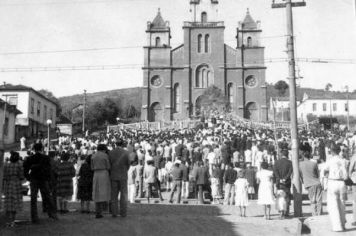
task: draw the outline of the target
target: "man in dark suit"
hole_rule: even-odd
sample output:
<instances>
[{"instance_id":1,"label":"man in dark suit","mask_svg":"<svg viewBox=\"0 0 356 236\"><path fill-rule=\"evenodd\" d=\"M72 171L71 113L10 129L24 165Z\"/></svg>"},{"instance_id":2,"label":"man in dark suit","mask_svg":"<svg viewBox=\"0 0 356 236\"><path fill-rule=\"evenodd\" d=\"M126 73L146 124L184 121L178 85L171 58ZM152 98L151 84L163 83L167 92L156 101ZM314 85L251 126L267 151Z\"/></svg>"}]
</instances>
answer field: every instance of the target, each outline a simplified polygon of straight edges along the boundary
<instances>
[{"instance_id":1,"label":"man in dark suit","mask_svg":"<svg viewBox=\"0 0 356 236\"><path fill-rule=\"evenodd\" d=\"M285 215L286 216L290 215L289 214L290 203L291 195L290 188L291 190L291 180L293 172L293 168L292 163L288 158L288 151L287 149L283 149L282 151L281 149L281 159L280 159L276 161L273 169L273 173L276 181L276 186L278 190L280 189L284 191L285 191L286 195L287 209Z\"/></svg>"},{"instance_id":2,"label":"man in dark suit","mask_svg":"<svg viewBox=\"0 0 356 236\"><path fill-rule=\"evenodd\" d=\"M51 171L51 167L50 158L42 153L42 143L35 143L34 148L35 154L27 158L24 162L24 175L27 180L30 181L31 197L31 219L33 223L39 223L37 208L37 199L38 191L40 190L44 204L47 208L46 210L49 217L56 220L57 218L56 212L54 204L56 204L52 200L50 189Z\"/></svg>"},{"instance_id":3,"label":"man in dark suit","mask_svg":"<svg viewBox=\"0 0 356 236\"><path fill-rule=\"evenodd\" d=\"M111 166L110 176L111 182L111 205L112 217L116 217L118 213L118 196L120 192L120 213L121 217L126 217L127 213L127 209L128 193L127 184L128 174L127 174L130 164L129 152L123 149L124 142L122 139L118 139L116 144L117 146L115 149L109 152L109 158Z\"/></svg>"},{"instance_id":4,"label":"man in dark suit","mask_svg":"<svg viewBox=\"0 0 356 236\"><path fill-rule=\"evenodd\" d=\"M209 175L208 168L204 166L202 161L199 161L198 163L198 167L196 168L193 176L194 176L196 184L196 186L198 190L198 200L200 204L203 204L203 187L208 184Z\"/></svg>"}]
</instances>

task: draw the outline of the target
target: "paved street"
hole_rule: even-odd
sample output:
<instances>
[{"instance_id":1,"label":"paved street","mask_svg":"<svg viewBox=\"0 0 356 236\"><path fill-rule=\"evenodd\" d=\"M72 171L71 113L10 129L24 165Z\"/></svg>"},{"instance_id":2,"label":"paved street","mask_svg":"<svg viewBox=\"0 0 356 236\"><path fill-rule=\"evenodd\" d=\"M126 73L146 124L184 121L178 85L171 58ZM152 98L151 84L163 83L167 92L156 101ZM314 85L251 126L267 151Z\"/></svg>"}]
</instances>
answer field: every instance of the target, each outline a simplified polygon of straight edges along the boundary
<instances>
[{"instance_id":1,"label":"paved street","mask_svg":"<svg viewBox=\"0 0 356 236\"><path fill-rule=\"evenodd\" d=\"M236 207L215 206L209 205L200 206L194 205L138 204L134 204L129 206L129 214L127 218L117 218L113 219L109 214L104 215L104 219L95 219L93 214L90 215L73 212L66 215L60 215L60 220L56 222L51 221L44 215L39 216L42 220L40 225L36 225L26 224L17 226L15 229L2 228L0 234L4 236L27 235L123 235L282 235L297 235L300 226L298 220L294 219L288 220L284 220L282 225L280 220L275 220L267 221L257 214L253 213L252 210L257 210L256 206L252 206L247 215L254 215L253 217L241 218L237 215ZM25 219L29 219L28 203L26 203L26 211L18 218ZM78 208L79 204L71 204L71 208Z\"/></svg>"},{"instance_id":2,"label":"paved street","mask_svg":"<svg viewBox=\"0 0 356 236\"><path fill-rule=\"evenodd\" d=\"M167 200L168 198L168 193L163 193L166 200L162 203L152 204L146 204L144 200L139 204L130 204L127 218L120 217L113 219L110 214L105 214L103 219L95 219L95 214L81 214L76 210L80 208L79 202L71 202L69 207L73 212L63 215L59 215L60 221L52 221L44 214L40 213L41 224L37 225L32 225L26 222L20 222L18 226L14 229L4 228L4 218L0 218L0 235L4 236L27 235L25 236L50 235L52 236L57 235L66 236L73 235L77 236L102 235L225 235L246 236L267 235L275 235L279 236L300 235L302 229L302 225L300 219L293 219L279 220L276 210L272 207L272 220L268 221L263 218L263 208L255 203L257 201L251 201L247 209L247 218L240 218L238 208L234 206L212 205L196 205L194 200L190 200L188 204L169 204ZM310 218L306 220L307 225L314 230L314 235L331 235L329 220L328 215L324 215L316 218ZM356 231L356 227L351 227L351 205L348 201L347 206L348 231L337 235L353 235ZM27 196L25 199L24 211L16 218L26 221L30 220L29 200ZM303 205L303 212L305 217L311 217L307 200ZM303 230L303 234L310 234L309 230ZM39 211L41 211L41 203L38 204ZM324 210L326 213L326 207L324 203Z\"/></svg>"}]
</instances>

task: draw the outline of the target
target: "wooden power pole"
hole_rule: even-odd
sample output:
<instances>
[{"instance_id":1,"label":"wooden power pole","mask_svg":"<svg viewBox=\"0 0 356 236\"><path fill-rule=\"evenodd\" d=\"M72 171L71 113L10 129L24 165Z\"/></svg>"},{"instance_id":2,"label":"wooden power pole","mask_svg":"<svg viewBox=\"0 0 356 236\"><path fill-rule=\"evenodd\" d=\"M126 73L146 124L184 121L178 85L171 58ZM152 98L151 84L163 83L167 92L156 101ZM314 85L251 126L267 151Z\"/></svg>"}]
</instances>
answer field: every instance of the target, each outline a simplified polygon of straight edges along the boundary
<instances>
[{"instance_id":1,"label":"wooden power pole","mask_svg":"<svg viewBox=\"0 0 356 236\"><path fill-rule=\"evenodd\" d=\"M293 188L294 210L294 217L302 217L302 189L299 172L299 155L298 151L299 147L298 134L297 111L296 94L296 87L295 64L294 46L293 23L293 13L292 11L293 7L302 7L307 5L304 1L296 2L292 2L292 0L283 0L285 3L275 3L275 0L272 0L272 8L286 8L287 30L287 47L289 70L289 78L290 100L291 129L292 158L293 170Z\"/></svg>"},{"instance_id":2,"label":"wooden power pole","mask_svg":"<svg viewBox=\"0 0 356 236\"><path fill-rule=\"evenodd\" d=\"M83 110L83 116L82 120L83 118L82 125L82 131L84 136L85 134L85 121L86 105L86 90L84 90L84 95Z\"/></svg>"}]
</instances>

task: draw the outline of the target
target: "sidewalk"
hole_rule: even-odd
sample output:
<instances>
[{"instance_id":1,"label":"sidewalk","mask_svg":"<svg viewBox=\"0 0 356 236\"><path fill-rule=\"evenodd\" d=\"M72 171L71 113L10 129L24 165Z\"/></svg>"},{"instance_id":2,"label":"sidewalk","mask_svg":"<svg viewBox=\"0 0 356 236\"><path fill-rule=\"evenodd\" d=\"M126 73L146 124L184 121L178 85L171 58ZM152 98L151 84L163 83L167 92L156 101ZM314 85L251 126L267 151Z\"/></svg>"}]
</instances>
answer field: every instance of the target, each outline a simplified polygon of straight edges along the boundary
<instances>
[{"instance_id":1,"label":"sidewalk","mask_svg":"<svg viewBox=\"0 0 356 236\"><path fill-rule=\"evenodd\" d=\"M341 236L339 235L348 236L355 236L356 234L356 226L352 226L351 224L353 221L352 217L352 213L348 213L346 216L346 221L347 219L346 226L346 231L342 232L335 232L331 231L331 228L329 215L324 215L317 217L313 217L307 218L304 222L305 225L310 229L311 233L310 235L315 236L323 235L324 236Z\"/></svg>"}]
</instances>

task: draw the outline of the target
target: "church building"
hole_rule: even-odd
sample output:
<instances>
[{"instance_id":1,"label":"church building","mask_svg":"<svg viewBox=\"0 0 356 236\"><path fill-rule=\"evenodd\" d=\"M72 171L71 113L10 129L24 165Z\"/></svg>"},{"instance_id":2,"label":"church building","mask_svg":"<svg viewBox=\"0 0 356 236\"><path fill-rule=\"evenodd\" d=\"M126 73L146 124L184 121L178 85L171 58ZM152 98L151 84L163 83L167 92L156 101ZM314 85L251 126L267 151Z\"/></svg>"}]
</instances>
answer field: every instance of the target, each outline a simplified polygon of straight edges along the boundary
<instances>
[{"instance_id":1,"label":"church building","mask_svg":"<svg viewBox=\"0 0 356 236\"><path fill-rule=\"evenodd\" d=\"M200 115L200 97L208 87L213 85L219 88L228 99L231 112L241 117L257 121L267 121L267 103L265 77L264 48L260 43L261 30L259 21L255 21L248 10L243 21L237 23L236 38L236 43L233 47L225 44L224 39L225 26L223 21L218 18L219 0L190 0L191 20L183 22L184 43L174 48L171 47L171 33L169 22L164 20L159 9L153 21L147 23L147 44L144 48L143 86L141 119L149 121L176 120L188 119Z\"/></svg>"}]
</instances>

